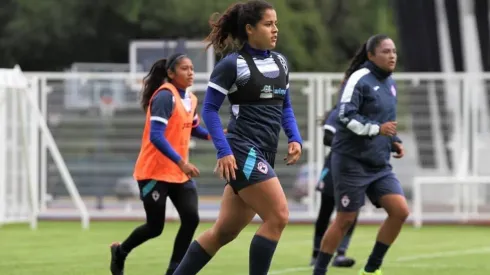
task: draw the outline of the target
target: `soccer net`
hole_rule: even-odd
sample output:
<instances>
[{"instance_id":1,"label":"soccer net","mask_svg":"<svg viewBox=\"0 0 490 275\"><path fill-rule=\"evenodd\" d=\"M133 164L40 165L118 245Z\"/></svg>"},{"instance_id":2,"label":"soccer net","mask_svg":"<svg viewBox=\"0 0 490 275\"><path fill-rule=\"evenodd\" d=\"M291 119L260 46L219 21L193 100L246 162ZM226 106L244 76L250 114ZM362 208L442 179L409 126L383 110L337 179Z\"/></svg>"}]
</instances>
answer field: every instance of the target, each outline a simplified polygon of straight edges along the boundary
<instances>
[{"instance_id":1,"label":"soccer net","mask_svg":"<svg viewBox=\"0 0 490 275\"><path fill-rule=\"evenodd\" d=\"M67 168L39 107L39 82L37 78L28 79L17 65L14 69L0 69L0 225L11 223L20 223L29 222L32 228L37 228L38 218L41 212L40 201L39 177L40 173L40 153L42 149L40 144L44 144L50 153L68 191L80 215L83 228L89 228L89 217L84 203L80 197L74 182Z\"/></svg>"}]
</instances>

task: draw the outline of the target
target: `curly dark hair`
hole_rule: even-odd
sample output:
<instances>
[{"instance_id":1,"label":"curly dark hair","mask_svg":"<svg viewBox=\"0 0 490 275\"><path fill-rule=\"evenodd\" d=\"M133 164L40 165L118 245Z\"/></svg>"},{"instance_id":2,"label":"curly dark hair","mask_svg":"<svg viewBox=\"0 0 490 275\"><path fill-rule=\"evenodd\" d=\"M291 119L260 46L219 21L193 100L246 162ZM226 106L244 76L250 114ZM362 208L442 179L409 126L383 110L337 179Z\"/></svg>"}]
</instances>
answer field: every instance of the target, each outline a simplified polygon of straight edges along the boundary
<instances>
[{"instance_id":1,"label":"curly dark hair","mask_svg":"<svg viewBox=\"0 0 490 275\"><path fill-rule=\"evenodd\" d=\"M208 42L207 48L213 45L215 52L222 55L229 50L233 51L241 47L248 38L245 28L248 24L255 26L262 18L265 11L274 7L271 4L262 0L253 0L243 3L239 2L234 4L227 8L223 14L215 13L212 15L209 23L212 29L210 33L205 40Z\"/></svg>"}]
</instances>

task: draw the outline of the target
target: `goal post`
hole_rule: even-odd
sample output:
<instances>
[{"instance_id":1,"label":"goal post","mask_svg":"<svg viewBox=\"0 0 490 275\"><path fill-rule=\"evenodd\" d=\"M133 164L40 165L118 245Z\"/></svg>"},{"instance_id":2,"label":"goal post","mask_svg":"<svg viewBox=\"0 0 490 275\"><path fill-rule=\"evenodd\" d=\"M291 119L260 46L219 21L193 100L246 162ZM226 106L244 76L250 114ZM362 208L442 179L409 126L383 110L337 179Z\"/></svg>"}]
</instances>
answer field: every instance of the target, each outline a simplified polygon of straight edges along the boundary
<instances>
[{"instance_id":1,"label":"goal post","mask_svg":"<svg viewBox=\"0 0 490 275\"><path fill-rule=\"evenodd\" d=\"M87 230L89 226L89 213L79 193L55 141L39 108L38 99L38 83L37 78L33 78L29 82L18 65L12 69L0 69L0 225L10 223L29 222L33 229L37 228L37 223L40 212L39 185L39 164L40 138L45 140L46 146L50 153L68 191L80 215L82 227Z\"/></svg>"}]
</instances>

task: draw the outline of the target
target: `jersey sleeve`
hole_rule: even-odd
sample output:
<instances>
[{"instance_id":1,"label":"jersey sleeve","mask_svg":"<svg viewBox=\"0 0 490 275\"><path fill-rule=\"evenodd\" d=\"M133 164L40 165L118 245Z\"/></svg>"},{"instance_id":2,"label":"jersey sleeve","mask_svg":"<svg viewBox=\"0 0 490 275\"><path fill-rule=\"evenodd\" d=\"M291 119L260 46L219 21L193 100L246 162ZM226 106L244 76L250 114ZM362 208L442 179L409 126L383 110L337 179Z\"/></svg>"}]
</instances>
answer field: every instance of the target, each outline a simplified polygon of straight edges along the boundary
<instances>
[{"instance_id":1,"label":"jersey sleeve","mask_svg":"<svg viewBox=\"0 0 490 275\"><path fill-rule=\"evenodd\" d=\"M230 54L218 62L213 71L209 80L208 87L212 88L216 90L225 95L227 95L232 87L235 83L237 76L237 69L236 65L237 61L237 54Z\"/></svg>"},{"instance_id":2,"label":"jersey sleeve","mask_svg":"<svg viewBox=\"0 0 490 275\"><path fill-rule=\"evenodd\" d=\"M174 108L174 104L175 100L173 94L165 90L158 93L152 100L150 111L151 111L150 121L158 121L167 124L172 114Z\"/></svg>"},{"instance_id":3,"label":"jersey sleeve","mask_svg":"<svg viewBox=\"0 0 490 275\"><path fill-rule=\"evenodd\" d=\"M379 134L380 128L379 123L369 120L358 112L363 103L362 83L361 79L363 75L356 72L348 79L340 100L338 117L341 123L342 123L351 131L355 134L361 136L374 136Z\"/></svg>"},{"instance_id":4,"label":"jersey sleeve","mask_svg":"<svg viewBox=\"0 0 490 275\"><path fill-rule=\"evenodd\" d=\"M399 136L393 136L392 141L393 142L402 143L402 141Z\"/></svg>"},{"instance_id":5,"label":"jersey sleeve","mask_svg":"<svg viewBox=\"0 0 490 275\"><path fill-rule=\"evenodd\" d=\"M283 107L282 122L282 126L286 135L288 138L288 143L297 142L301 145L303 143L294 113L290 97L290 90L287 88Z\"/></svg>"}]
</instances>

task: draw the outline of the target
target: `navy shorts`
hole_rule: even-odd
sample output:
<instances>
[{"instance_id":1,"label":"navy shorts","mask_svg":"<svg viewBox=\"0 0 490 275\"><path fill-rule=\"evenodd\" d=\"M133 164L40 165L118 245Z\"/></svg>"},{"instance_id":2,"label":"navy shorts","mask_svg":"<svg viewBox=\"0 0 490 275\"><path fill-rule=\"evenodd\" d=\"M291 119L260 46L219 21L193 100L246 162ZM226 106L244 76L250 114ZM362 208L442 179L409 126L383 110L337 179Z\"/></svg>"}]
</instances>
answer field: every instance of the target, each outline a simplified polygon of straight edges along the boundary
<instances>
[{"instance_id":1,"label":"navy shorts","mask_svg":"<svg viewBox=\"0 0 490 275\"><path fill-rule=\"evenodd\" d=\"M236 171L236 180L231 179L229 183L237 194L242 189L248 186L268 180L277 176L274 170L275 152L270 152L262 151L254 146L252 143L246 141L233 139L228 139L232 151L236 160L238 171Z\"/></svg>"},{"instance_id":2,"label":"navy shorts","mask_svg":"<svg viewBox=\"0 0 490 275\"><path fill-rule=\"evenodd\" d=\"M317 190L328 196L334 197L334 188L332 175L331 170L331 154L329 154L325 159L324 163L324 167L322 171L321 172L319 181L317 183Z\"/></svg>"},{"instance_id":3,"label":"navy shorts","mask_svg":"<svg viewBox=\"0 0 490 275\"><path fill-rule=\"evenodd\" d=\"M377 208L380 208L379 199L383 196L390 194L397 194L404 195L400 182L392 171L392 167L389 165L379 168L380 167L373 168L366 165L353 158L341 155L332 151L331 168L331 172L333 179L335 196L337 211L342 212L357 212L365 203L365 199L366 195Z\"/></svg>"}]
</instances>

